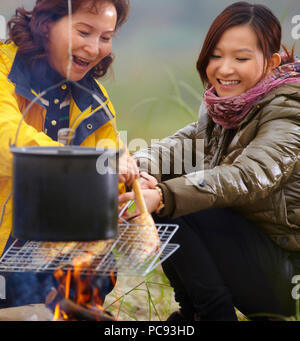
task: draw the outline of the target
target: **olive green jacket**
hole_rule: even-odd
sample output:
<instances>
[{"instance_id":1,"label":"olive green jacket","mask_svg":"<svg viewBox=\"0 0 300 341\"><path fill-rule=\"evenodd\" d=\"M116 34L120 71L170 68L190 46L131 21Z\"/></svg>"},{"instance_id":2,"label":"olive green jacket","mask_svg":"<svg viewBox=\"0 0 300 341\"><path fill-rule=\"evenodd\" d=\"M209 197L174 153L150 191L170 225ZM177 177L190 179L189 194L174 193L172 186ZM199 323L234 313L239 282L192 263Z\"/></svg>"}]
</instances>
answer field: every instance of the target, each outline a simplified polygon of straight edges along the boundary
<instances>
[{"instance_id":1,"label":"olive green jacket","mask_svg":"<svg viewBox=\"0 0 300 341\"><path fill-rule=\"evenodd\" d=\"M290 250L300 250L300 83L291 83L280 87L264 98L249 112L236 131L226 130L212 121L207 114L205 105L201 104L198 122L193 123L180 130L172 136L168 137L146 149L139 151L135 155L141 170L147 171L157 178L163 191L165 206L160 215L173 218L210 208L231 207L239 211L247 218L257 223L280 247ZM186 140L193 141L189 151L200 166L202 157L202 169L198 168L194 169L183 166L180 174L180 163L188 163L182 155L183 146ZM202 149L201 142L197 144L197 140L204 141ZM171 172L166 171L169 167L169 162Z\"/></svg>"}]
</instances>

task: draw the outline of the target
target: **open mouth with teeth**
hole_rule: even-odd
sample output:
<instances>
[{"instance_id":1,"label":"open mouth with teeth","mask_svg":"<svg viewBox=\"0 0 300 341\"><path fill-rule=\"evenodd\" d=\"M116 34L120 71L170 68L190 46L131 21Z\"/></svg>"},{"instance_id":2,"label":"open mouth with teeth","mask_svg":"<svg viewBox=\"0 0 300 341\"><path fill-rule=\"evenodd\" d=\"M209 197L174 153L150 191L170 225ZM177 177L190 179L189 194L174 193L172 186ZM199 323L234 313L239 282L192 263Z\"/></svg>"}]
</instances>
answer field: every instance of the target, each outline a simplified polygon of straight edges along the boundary
<instances>
[{"instance_id":1,"label":"open mouth with teeth","mask_svg":"<svg viewBox=\"0 0 300 341\"><path fill-rule=\"evenodd\" d=\"M89 66L90 62L87 61L73 55L73 62L82 67L86 67Z\"/></svg>"},{"instance_id":2,"label":"open mouth with teeth","mask_svg":"<svg viewBox=\"0 0 300 341\"><path fill-rule=\"evenodd\" d=\"M224 86L235 86L239 84L241 82L238 80L230 80L226 81L224 80L218 79L218 83Z\"/></svg>"}]
</instances>

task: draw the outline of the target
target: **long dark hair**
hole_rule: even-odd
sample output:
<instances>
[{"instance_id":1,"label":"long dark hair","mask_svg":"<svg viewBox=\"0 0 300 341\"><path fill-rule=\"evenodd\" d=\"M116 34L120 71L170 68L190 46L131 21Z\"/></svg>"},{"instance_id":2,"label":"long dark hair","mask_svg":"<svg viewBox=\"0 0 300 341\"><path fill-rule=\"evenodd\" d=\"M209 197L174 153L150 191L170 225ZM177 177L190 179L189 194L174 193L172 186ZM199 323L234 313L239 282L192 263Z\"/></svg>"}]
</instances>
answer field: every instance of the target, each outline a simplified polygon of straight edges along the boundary
<instances>
[{"instance_id":1,"label":"long dark hair","mask_svg":"<svg viewBox=\"0 0 300 341\"><path fill-rule=\"evenodd\" d=\"M214 49L222 35L229 28L240 25L249 25L255 32L258 40L258 44L263 54L265 60L269 60L274 53L279 53L281 46L281 39L282 35L281 30L281 25L279 21L269 8L265 6L257 4L252 4L245 2L236 2L223 10L212 23L204 41L197 63L197 70L204 85L208 82L206 71L209 61ZM287 54L286 62L294 62L293 49L291 53L284 47L284 49Z\"/></svg>"},{"instance_id":2,"label":"long dark hair","mask_svg":"<svg viewBox=\"0 0 300 341\"><path fill-rule=\"evenodd\" d=\"M25 10L24 7L17 8L15 14L8 23L8 27L9 37L8 42L13 41L18 47L18 52L28 64L32 66L36 62L48 56L47 55L48 36L50 24L58 20L63 17L68 15L68 0L37 0L35 5L32 11ZM91 11L98 2L107 2L111 3L115 6L117 13L116 31L126 20L129 12L129 0L89 0ZM109 67L112 63L114 58L112 54L107 56L92 69L92 73L93 77L98 78L104 76L107 72ZM85 0L72 0L72 13L75 13Z\"/></svg>"}]
</instances>

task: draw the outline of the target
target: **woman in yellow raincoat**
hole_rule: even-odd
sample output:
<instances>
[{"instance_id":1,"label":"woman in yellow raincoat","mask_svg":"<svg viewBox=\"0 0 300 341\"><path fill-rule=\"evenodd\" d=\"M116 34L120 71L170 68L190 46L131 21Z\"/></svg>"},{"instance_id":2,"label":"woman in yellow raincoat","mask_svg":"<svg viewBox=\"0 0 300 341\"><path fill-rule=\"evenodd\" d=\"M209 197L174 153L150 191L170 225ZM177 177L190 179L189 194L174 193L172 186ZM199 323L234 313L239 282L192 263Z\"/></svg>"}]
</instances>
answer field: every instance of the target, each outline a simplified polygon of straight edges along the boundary
<instances>
[{"instance_id":1,"label":"woman in yellow raincoat","mask_svg":"<svg viewBox=\"0 0 300 341\"><path fill-rule=\"evenodd\" d=\"M0 211L0 255L9 244L12 238L9 239L12 223L12 156L9 147L14 140L22 115L30 103L46 89L53 88L36 101L27 113L20 127L18 138L18 146L59 146L58 133L59 129L72 127L75 131L74 145L96 147L104 140L110 140L113 146L117 146L114 126L115 112L105 89L96 79L105 75L113 60L111 53L113 35L126 19L129 11L129 0L72 0L72 19L70 28L68 1L60 0L37 0L33 10L29 12L22 8L17 9L16 14L8 23L9 33L9 40L0 46ZM22 300L22 289L18 295L14 283L7 290L7 294L12 287L14 298L8 297L5 306L33 303L43 300L46 293L38 293L36 297ZM128 166L119 177L120 182L130 184L138 172L135 163L129 158ZM93 96L98 96L109 109L110 116ZM90 91L83 91L67 80L76 82ZM113 286L108 282L107 289L102 291L103 297ZM50 278L42 274L41 281ZM30 283L31 290L35 291ZM69 47L71 47L71 59Z\"/></svg>"}]
</instances>

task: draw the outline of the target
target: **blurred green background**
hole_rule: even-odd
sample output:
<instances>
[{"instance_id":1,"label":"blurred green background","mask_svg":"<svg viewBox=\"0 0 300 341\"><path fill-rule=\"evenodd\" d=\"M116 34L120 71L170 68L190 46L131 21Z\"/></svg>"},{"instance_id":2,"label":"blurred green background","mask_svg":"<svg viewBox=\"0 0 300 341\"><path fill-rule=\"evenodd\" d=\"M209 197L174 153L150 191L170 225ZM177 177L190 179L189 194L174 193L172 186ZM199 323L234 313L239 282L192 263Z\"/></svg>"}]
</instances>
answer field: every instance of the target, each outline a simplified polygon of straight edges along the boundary
<instances>
[{"instance_id":1,"label":"blurred green background","mask_svg":"<svg viewBox=\"0 0 300 341\"><path fill-rule=\"evenodd\" d=\"M202 85L195 66L205 35L212 21L225 7L234 1L224 0L131 0L131 11L129 19L117 34L113 46L113 51L116 57L113 67L113 72L109 78L102 80L109 93L118 115L118 129L128 131L128 141L134 138L144 138L148 143L153 139L159 139L176 131L197 118L197 114L203 92ZM291 32L295 26L292 22L292 18L300 14L300 0L261 0L249 2L265 4L270 7L283 24L283 42L289 46L296 42L296 53L300 55L299 39L293 39ZM0 13L8 19L13 13L15 8L20 5L24 5L28 9L32 8L34 0L11 0L8 4L1 0Z\"/></svg>"}]
</instances>

